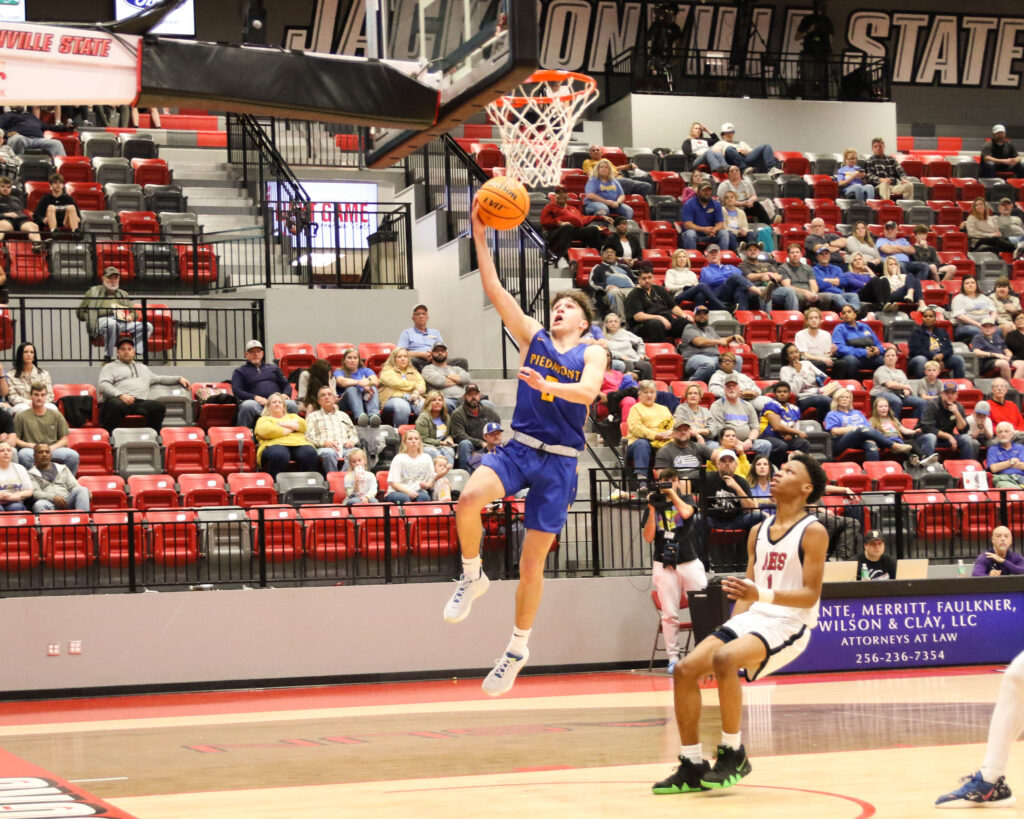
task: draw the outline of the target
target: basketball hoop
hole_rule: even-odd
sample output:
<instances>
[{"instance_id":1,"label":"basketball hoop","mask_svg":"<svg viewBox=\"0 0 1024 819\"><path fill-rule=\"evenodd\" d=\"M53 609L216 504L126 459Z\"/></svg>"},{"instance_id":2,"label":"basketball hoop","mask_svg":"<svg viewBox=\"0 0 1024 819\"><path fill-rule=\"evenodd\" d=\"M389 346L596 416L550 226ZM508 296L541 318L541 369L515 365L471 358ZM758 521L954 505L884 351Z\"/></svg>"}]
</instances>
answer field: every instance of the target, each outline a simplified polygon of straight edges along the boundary
<instances>
[{"instance_id":1,"label":"basketball hoop","mask_svg":"<svg viewBox=\"0 0 1024 819\"><path fill-rule=\"evenodd\" d=\"M502 140L502 147L506 160L506 174L533 188L554 186L560 182L562 162L574 125L585 109L598 95L596 79L583 74L556 70L542 70L534 73L508 95L498 98L486 106L487 113L498 126Z\"/></svg>"}]
</instances>

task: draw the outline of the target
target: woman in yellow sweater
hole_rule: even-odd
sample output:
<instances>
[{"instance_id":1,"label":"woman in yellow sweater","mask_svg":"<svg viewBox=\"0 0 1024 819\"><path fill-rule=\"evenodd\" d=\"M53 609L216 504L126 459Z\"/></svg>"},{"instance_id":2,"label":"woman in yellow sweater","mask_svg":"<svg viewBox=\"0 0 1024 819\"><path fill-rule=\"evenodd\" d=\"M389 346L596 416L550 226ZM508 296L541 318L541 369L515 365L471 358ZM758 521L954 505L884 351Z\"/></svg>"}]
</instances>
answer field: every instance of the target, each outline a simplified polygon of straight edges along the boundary
<instances>
[{"instance_id":1,"label":"woman in yellow sweater","mask_svg":"<svg viewBox=\"0 0 1024 819\"><path fill-rule=\"evenodd\" d=\"M657 389L655 382L651 380L643 380L638 383L638 402L631 407L627 418L628 432L627 459L632 459L640 491L646 491L647 479L653 452L672 439L673 417L667 407L656 403Z\"/></svg>"},{"instance_id":2,"label":"woman in yellow sweater","mask_svg":"<svg viewBox=\"0 0 1024 819\"><path fill-rule=\"evenodd\" d=\"M255 425L255 433L258 444L257 458L263 470L274 478L294 460L299 471L317 471L318 460L316 449L310 445L305 436L306 421L297 414L285 412L287 397L282 393L274 393L269 396L262 412Z\"/></svg>"},{"instance_id":3,"label":"woman in yellow sweater","mask_svg":"<svg viewBox=\"0 0 1024 819\"><path fill-rule=\"evenodd\" d=\"M381 407L392 414L392 425L396 428L408 423L411 417L419 413L422 407L423 397L426 391L426 384L420 373L411 364L408 350L398 346L391 353L381 369L379 396Z\"/></svg>"}]
</instances>

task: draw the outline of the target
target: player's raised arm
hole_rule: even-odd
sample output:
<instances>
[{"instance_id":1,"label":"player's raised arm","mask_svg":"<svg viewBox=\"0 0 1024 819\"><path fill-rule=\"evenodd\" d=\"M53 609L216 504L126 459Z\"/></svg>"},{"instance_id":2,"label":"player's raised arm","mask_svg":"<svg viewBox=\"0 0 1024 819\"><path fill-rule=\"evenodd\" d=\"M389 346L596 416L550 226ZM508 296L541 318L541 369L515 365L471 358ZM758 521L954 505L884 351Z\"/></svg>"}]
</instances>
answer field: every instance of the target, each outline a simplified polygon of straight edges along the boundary
<instances>
[{"instance_id":1,"label":"player's raised arm","mask_svg":"<svg viewBox=\"0 0 1024 819\"><path fill-rule=\"evenodd\" d=\"M525 314L513 296L504 289L498 277L487 241L487 227L480 219L477 211L478 207L474 200L471 215L472 229L482 286L487 297L497 310L502 320L522 349L527 347L538 330L542 328L540 323Z\"/></svg>"}]
</instances>

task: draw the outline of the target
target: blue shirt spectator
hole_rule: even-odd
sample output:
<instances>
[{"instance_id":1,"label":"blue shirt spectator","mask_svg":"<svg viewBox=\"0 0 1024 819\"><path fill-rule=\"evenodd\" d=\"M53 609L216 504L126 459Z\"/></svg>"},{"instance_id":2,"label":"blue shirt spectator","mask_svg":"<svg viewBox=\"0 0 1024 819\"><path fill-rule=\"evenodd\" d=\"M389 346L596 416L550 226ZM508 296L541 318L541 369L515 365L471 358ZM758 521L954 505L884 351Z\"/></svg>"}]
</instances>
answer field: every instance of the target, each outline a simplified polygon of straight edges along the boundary
<instances>
[{"instance_id":1,"label":"blue shirt spectator","mask_svg":"<svg viewBox=\"0 0 1024 819\"><path fill-rule=\"evenodd\" d=\"M867 346L872 346L881 351L883 347L882 343L868 325L862 322L855 322L853 326L843 321L832 332L833 343L836 345L839 355L850 355L860 358L868 358ZM862 339L868 339L871 343L864 347L864 342L852 343Z\"/></svg>"},{"instance_id":2,"label":"blue shirt spectator","mask_svg":"<svg viewBox=\"0 0 1024 819\"><path fill-rule=\"evenodd\" d=\"M689 221L701 227L712 227L716 224L724 221L721 205L717 200L711 199L705 203L701 201L699 197L692 197L681 207L681 221L685 222Z\"/></svg>"},{"instance_id":3,"label":"blue shirt spectator","mask_svg":"<svg viewBox=\"0 0 1024 819\"><path fill-rule=\"evenodd\" d=\"M867 418L861 411L854 409L846 411L836 410L832 410L826 415L824 427L825 431L830 431L834 428L839 427L855 427L861 429L871 429L870 424Z\"/></svg>"}]
</instances>

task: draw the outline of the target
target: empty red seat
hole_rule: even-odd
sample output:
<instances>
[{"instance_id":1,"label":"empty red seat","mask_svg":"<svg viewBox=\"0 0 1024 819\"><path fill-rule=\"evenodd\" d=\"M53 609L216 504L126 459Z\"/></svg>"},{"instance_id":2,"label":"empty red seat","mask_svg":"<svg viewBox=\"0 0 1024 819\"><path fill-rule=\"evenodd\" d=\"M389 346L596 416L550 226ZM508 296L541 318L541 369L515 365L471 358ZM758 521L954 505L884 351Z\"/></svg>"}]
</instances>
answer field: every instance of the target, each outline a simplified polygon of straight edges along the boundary
<instances>
[{"instance_id":1,"label":"empty red seat","mask_svg":"<svg viewBox=\"0 0 1024 819\"><path fill-rule=\"evenodd\" d=\"M42 550L43 562L49 567L55 569L79 569L90 565L93 560L93 535L88 512L61 510L40 513L38 517L42 535Z\"/></svg>"},{"instance_id":2,"label":"empty red seat","mask_svg":"<svg viewBox=\"0 0 1024 819\"><path fill-rule=\"evenodd\" d=\"M160 223L155 213L150 211L123 211L118 215L121 226L122 235L126 240L159 241L161 237Z\"/></svg>"},{"instance_id":3,"label":"empty red seat","mask_svg":"<svg viewBox=\"0 0 1024 819\"><path fill-rule=\"evenodd\" d=\"M129 523L130 517L128 511L94 511L92 517L97 533L97 551L99 563L104 566L123 568L128 566L133 550L136 565L140 565L144 557L145 543L145 536L140 516L136 514L134 523Z\"/></svg>"},{"instance_id":4,"label":"empty red seat","mask_svg":"<svg viewBox=\"0 0 1024 819\"><path fill-rule=\"evenodd\" d=\"M880 491L910 491L913 487L913 478L905 472L900 464L895 461L865 461L863 465L864 472L874 483L874 487Z\"/></svg>"},{"instance_id":5,"label":"empty red seat","mask_svg":"<svg viewBox=\"0 0 1024 819\"><path fill-rule=\"evenodd\" d=\"M161 432L161 441L165 449L165 471L176 478L185 473L200 473L209 471L209 450L203 430L198 427L165 427Z\"/></svg>"},{"instance_id":6,"label":"empty red seat","mask_svg":"<svg viewBox=\"0 0 1024 819\"><path fill-rule=\"evenodd\" d=\"M327 360L331 365L333 369L341 368L345 352L350 349L355 349L355 344L344 342L338 342L336 343L318 343L316 346L316 357Z\"/></svg>"},{"instance_id":7,"label":"empty red seat","mask_svg":"<svg viewBox=\"0 0 1024 819\"><path fill-rule=\"evenodd\" d=\"M158 507L177 507L179 503L179 495L173 478L167 474L158 474L154 475L130 475L127 482L133 507L142 510Z\"/></svg>"},{"instance_id":8,"label":"empty red seat","mask_svg":"<svg viewBox=\"0 0 1024 819\"><path fill-rule=\"evenodd\" d=\"M105 509L122 509L128 507L128 500L125 490L124 480L120 475L110 474L106 475L79 475L78 482L90 492L90 504L92 510Z\"/></svg>"},{"instance_id":9,"label":"empty red seat","mask_svg":"<svg viewBox=\"0 0 1024 819\"><path fill-rule=\"evenodd\" d=\"M395 344L388 342L382 342L380 343L360 343L358 349L360 357L363 361L365 366L373 370L379 375L380 370L390 354L396 348Z\"/></svg>"},{"instance_id":10,"label":"empty red seat","mask_svg":"<svg viewBox=\"0 0 1024 819\"><path fill-rule=\"evenodd\" d=\"M111 474L114 470L112 449L109 442L109 435L106 429L96 427L87 429L81 428L69 429L68 440L68 446L79 454L80 461L76 476L80 479L85 476L99 476Z\"/></svg>"},{"instance_id":11,"label":"empty red seat","mask_svg":"<svg viewBox=\"0 0 1024 819\"><path fill-rule=\"evenodd\" d=\"M387 505L390 516L390 526L384 526L385 506L377 503L372 505L357 505L349 507L353 517L357 519L361 554L372 559L383 560L387 557L387 542L389 533L392 555L403 554L406 546L406 530L401 518L401 509L397 506Z\"/></svg>"},{"instance_id":12,"label":"empty red seat","mask_svg":"<svg viewBox=\"0 0 1024 819\"><path fill-rule=\"evenodd\" d=\"M68 155L54 158L55 171L61 174L66 182L94 182L94 173L89 157Z\"/></svg>"},{"instance_id":13,"label":"empty red seat","mask_svg":"<svg viewBox=\"0 0 1024 819\"><path fill-rule=\"evenodd\" d=\"M200 244L194 247L189 244L179 244L177 248L180 279L185 282L201 286L214 284L218 278L218 258L210 244Z\"/></svg>"},{"instance_id":14,"label":"empty red seat","mask_svg":"<svg viewBox=\"0 0 1024 819\"><path fill-rule=\"evenodd\" d=\"M135 277L135 261L131 245L124 242L96 242L97 271L101 274L107 267L112 266L119 270L122 282L131 282Z\"/></svg>"},{"instance_id":15,"label":"empty red seat","mask_svg":"<svg viewBox=\"0 0 1024 819\"><path fill-rule=\"evenodd\" d=\"M590 248L580 248L570 247L567 251L569 263L574 272L574 285L581 289L586 289L589 285L589 275L594 266L601 262L600 253Z\"/></svg>"},{"instance_id":16,"label":"empty red seat","mask_svg":"<svg viewBox=\"0 0 1024 819\"><path fill-rule=\"evenodd\" d=\"M212 458L212 469L225 476L229 473L243 471L254 472L256 463L256 450L251 430L246 427L209 427L208 432Z\"/></svg>"},{"instance_id":17,"label":"empty red seat","mask_svg":"<svg viewBox=\"0 0 1024 819\"><path fill-rule=\"evenodd\" d=\"M198 532L196 524L196 513L189 509L160 509L146 511L143 515L143 523L150 530L152 558L157 565L185 565L198 560Z\"/></svg>"},{"instance_id":18,"label":"empty red seat","mask_svg":"<svg viewBox=\"0 0 1024 819\"><path fill-rule=\"evenodd\" d=\"M254 543L257 550L262 548L267 563L276 563L294 560L302 556L303 549L302 540L302 529L297 510L290 506L276 505L248 509L248 515L253 524Z\"/></svg>"},{"instance_id":19,"label":"empty red seat","mask_svg":"<svg viewBox=\"0 0 1024 819\"><path fill-rule=\"evenodd\" d=\"M657 195L662 195L678 197L682 196L685 185L683 180L678 173L666 171L650 171L651 180L656 184L656 191Z\"/></svg>"},{"instance_id":20,"label":"empty red seat","mask_svg":"<svg viewBox=\"0 0 1024 819\"><path fill-rule=\"evenodd\" d=\"M319 560L344 560L355 556L357 552L357 537L356 522L349 514L349 510L342 506L302 506L300 510L300 518L305 522L305 536L306 552L311 558Z\"/></svg>"},{"instance_id":21,"label":"empty red seat","mask_svg":"<svg viewBox=\"0 0 1024 819\"><path fill-rule=\"evenodd\" d=\"M134 183L144 188L147 184L162 185L171 184L172 176L167 164L166 160L158 158L133 158L130 163L134 171Z\"/></svg>"},{"instance_id":22,"label":"empty red seat","mask_svg":"<svg viewBox=\"0 0 1024 819\"><path fill-rule=\"evenodd\" d=\"M416 556L431 559L436 559L453 554L459 549L459 545L453 509L450 504L438 503L408 503L403 506L403 511L407 525L407 537L411 553Z\"/></svg>"},{"instance_id":23,"label":"empty red seat","mask_svg":"<svg viewBox=\"0 0 1024 819\"><path fill-rule=\"evenodd\" d=\"M40 549L35 516L27 512L5 512L0 512L0 570L9 572L29 569L38 565L40 560Z\"/></svg>"},{"instance_id":24,"label":"empty red seat","mask_svg":"<svg viewBox=\"0 0 1024 819\"><path fill-rule=\"evenodd\" d=\"M273 355L279 366L286 376L296 369L304 369L310 367L316 359L313 346L309 344L299 343L280 343L273 346Z\"/></svg>"},{"instance_id":25,"label":"empty red seat","mask_svg":"<svg viewBox=\"0 0 1024 819\"><path fill-rule=\"evenodd\" d=\"M642 230L648 234L648 248L662 249L671 252L678 246L678 235L671 223L664 221L647 221L640 225Z\"/></svg>"},{"instance_id":26,"label":"empty red seat","mask_svg":"<svg viewBox=\"0 0 1024 819\"><path fill-rule=\"evenodd\" d=\"M224 479L220 474L207 472L202 474L181 474L178 479L182 500L182 505L186 507L228 506L228 494L225 488Z\"/></svg>"},{"instance_id":27,"label":"empty red seat","mask_svg":"<svg viewBox=\"0 0 1024 819\"><path fill-rule=\"evenodd\" d=\"M88 210L99 211L106 210L106 198L102 186L95 182L68 182L66 189L67 193L72 196L79 210Z\"/></svg>"},{"instance_id":28,"label":"empty red seat","mask_svg":"<svg viewBox=\"0 0 1024 819\"><path fill-rule=\"evenodd\" d=\"M245 508L268 505L277 504L278 498L273 479L268 473L260 472L235 472L227 475L227 484L234 505ZM329 473L328 480L333 476L342 473Z\"/></svg>"},{"instance_id":29,"label":"empty red seat","mask_svg":"<svg viewBox=\"0 0 1024 819\"><path fill-rule=\"evenodd\" d=\"M32 286L44 284L50 277L50 272L47 255L35 252L29 241L22 241L8 240L6 244L10 262L7 271L8 278L13 282Z\"/></svg>"}]
</instances>

